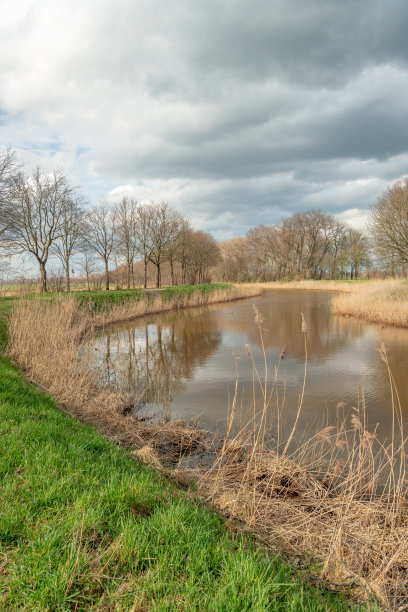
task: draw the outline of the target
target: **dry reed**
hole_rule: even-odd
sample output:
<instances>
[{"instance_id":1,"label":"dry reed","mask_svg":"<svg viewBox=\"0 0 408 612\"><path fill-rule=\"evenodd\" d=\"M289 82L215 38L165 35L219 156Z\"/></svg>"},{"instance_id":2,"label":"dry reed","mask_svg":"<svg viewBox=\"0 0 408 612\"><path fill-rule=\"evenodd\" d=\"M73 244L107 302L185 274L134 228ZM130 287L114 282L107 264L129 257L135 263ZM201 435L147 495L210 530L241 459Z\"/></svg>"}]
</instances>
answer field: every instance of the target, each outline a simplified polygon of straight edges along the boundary
<instances>
[{"instance_id":1,"label":"dry reed","mask_svg":"<svg viewBox=\"0 0 408 612\"><path fill-rule=\"evenodd\" d=\"M304 280L297 281L276 281L247 283L241 283L239 287L255 287L262 290L265 289L299 289L308 290L329 291L344 292L346 293L358 291L361 286L366 283L358 283L358 284L334 281Z\"/></svg>"},{"instance_id":2,"label":"dry reed","mask_svg":"<svg viewBox=\"0 0 408 612\"><path fill-rule=\"evenodd\" d=\"M159 294L153 299L130 302L124 305L115 305L97 314L80 307L74 298L58 298L54 300L22 300L18 302L10 317L8 328L8 352L11 358L24 369L29 379L35 382L59 401L60 405L81 420L92 423L104 434L125 445L140 448L149 445L159 452L166 461L174 461L185 453L205 444L208 433L198 429L195 424L182 421L165 421L155 424L135 419L131 414L138 398L131 397L120 390L107 385L102 375L90 367L89 363L78 358L83 342L93 331L110 323L129 320L148 314L239 299L260 293L257 289L248 290L234 287L202 294L198 291L189 296L185 294L164 302Z\"/></svg>"},{"instance_id":3,"label":"dry reed","mask_svg":"<svg viewBox=\"0 0 408 612\"><path fill-rule=\"evenodd\" d=\"M363 393L357 407L348 418L340 419L337 426L324 426L306 439L298 438L296 430L304 395L307 372L307 326L302 316L301 332L305 342L305 370L299 396L298 410L291 428L283 437L281 408L276 398L279 362L269 383L267 369L262 373L258 371L248 346L247 350L254 367L254 379L260 387L260 393L253 396L253 417L251 424L232 437L232 424L238 413L237 395L232 399L226 436L212 468L198 476L203 495L224 512L243 521L271 544L302 557L310 553L322 561L321 578L331 583L351 586L358 599L375 600L387 609L406 610L408 605L408 517L406 499L405 441L401 409L384 347L380 347L380 356L388 373L393 395L393 436L387 447L367 428ZM265 421L275 415L273 440L266 442ZM263 338L263 323L256 311L261 345Z\"/></svg>"},{"instance_id":4,"label":"dry reed","mask_svg":"<svg viewBox=\"0 0 408 612\"><path fill-rule=\"evenodd\" d=\"M355 283L328 281L308 280L285 282L273 282L246 284L239 285L245 287L253 286L259 289L296 289L322 291L331 291L336 293L331 299L330 306L333 313L360 318L373 323L402 327L408 327L408 284L406 280L390 279L386 279Z\"/></svg>"},{"instance_id":5,"label":"dry reed","mask_svg":"<svg viewBox=\"0 0 408 612\"><path fill-rule=\"evenodd\" d=\"M87 364L77 358L81 344L94 327L113 321L116 315L122 320L144 314L143 305L117 307L105 314L92 316L79 308L73 299L63 299L52 303L31 301L19 303L12 314L9 325L9 354L27 373L30 378L52 394L67 410L80 419L94 424L104 434L120 443L133 448L138 457L159 468L192 451L213 453L214 462L211 469L181 467L180 462L173 474L183 473L198 479L202 495L230 516L241 520L270 543L304 557L311 553L322 561L321 579L340 585L351 585L358 598L374 598L387 609L402 610L408 607L408 539L406 499L405 446L401 409L385 350L381 346L380 355L388 372L393 398L393 438L386 448L367 427L363 400L359 404L351 416L340 421L337 427L324 427L306 439L299 439L296 428L303 401L307 374L307 324L303 319L300 329L304 339L306 359L296 418L291 430L284 434L281 420L284 408L277 398L276 388L279 375L279 362L271 369L265 350L264 372L258 371L248 345L247 351L254 367L254 383L260 390L252 399L253 419L236 435L233 425L239 412L238 383L232 400L225 439L213 445L205 432L183 421L168 421L156 424L138 420L127 414L132 400L118 389L110 389ZM262 345L264 323L259 312L254 311ZM266 437L273 410L274 437L272 443ZM160 305L155 301L150 304L151 312Z\"/></svg>"},{"instance_id":6,"label":"dry reed","mask_svg":"<svg viewBox=\"0 0 408 612\"><path fill-rule=\"evenodd\" d=\"M398 280L388 280L362 284L359 288L358 292L333 296L331 302L331 309L333 313L362 318L370 322L403 327L408 327L408 285L406 281Z\"/></svg>"}]
</instances>

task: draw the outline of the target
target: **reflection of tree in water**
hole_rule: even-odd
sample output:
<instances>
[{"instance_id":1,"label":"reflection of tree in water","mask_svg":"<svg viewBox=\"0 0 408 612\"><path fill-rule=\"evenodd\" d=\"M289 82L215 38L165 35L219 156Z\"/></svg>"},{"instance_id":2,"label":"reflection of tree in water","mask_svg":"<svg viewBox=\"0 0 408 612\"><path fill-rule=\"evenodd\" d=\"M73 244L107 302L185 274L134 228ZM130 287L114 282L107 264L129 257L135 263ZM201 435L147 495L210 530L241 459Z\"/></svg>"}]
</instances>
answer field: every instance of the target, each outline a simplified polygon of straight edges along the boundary
<instances>
[{"instance_id":1,"label":"reflection of tree in water","mask_svg":"<svg viewBox=\"0 0 408 612\"><path fill-rule=\"evenodd\" d=\"M354 325L350 320L331 316L327 295L322 293L284 290L280 291L276 290L267 293L257 301L256 305L264 319L263 326L266 331L263 338L266 349L275 349L279 354L282 348L287 345L289 355L301 360L304 358L304 341L301 331L301 313L303 312L307 325L308 355L317 362L323 362L329 356L338 352L344 346L356 340L363 332L361 324ZM259 331L255 323L253 310L247 304L249 315L245 318L240 317L226 320L225 325L231 330L247 337L250 345L260 347Z\"/></svg>"},{"instance_id":2,"label":"reflection of tree in water","mask_svg":"<svg viewBox=\"0 0 408 612\"><path fill-rule=\"evenodd\" d=\"M221 333L214 326L214 322L205 316L189 316L174 318L158 317L143 324L123 331L112 330L104 336L93 342L93 346L97 346L98 352L97 363L99 368L104 367L104 377L111 383L115 382L123 389L135 395L139 406L153 403L160 407L167 406L171 400L171 391L182 385L183 381L192 378L195 367L203 365L216 351L221 341Z\"/></svg>"}]
</instances>

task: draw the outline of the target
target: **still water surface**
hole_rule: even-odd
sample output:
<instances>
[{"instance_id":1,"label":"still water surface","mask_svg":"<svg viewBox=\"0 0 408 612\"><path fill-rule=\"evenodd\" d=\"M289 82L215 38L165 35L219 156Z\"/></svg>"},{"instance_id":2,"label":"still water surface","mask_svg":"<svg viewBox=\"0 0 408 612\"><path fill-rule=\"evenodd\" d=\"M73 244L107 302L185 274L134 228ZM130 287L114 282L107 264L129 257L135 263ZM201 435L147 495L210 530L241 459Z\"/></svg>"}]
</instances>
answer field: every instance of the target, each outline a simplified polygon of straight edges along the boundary
<instances>
[{"instance_id":1,"label":"still water surface","mask_svg":"<svg viewBox=\"0 0 408 612\"><path fill-rule=\"evenodd\" d=\"M307 323L308 366L304 402L299 424L300 430L326 418L331 422L339 411L347 413L365 401L369 427L377 426L382 438L388 438L391 425L391 396L387 370L378 352L381 342L385 344L403 409L404 419L408 421L408 330L372 325L356 319L332 315L329 306L331 293L293 290L269 290L257 298L152 317L110 327L88 344L90 358L106 379L134 395L138 413L156 414L166 411L174 418L199 417L201 426L222 432L225 428L228 405L234 391L237 370L239 379L239 397L244 413L250 409L254 371L247 344L263 381L265 374L264 356L259 332L254 315L254 304L263 317L263 338L268 364L268 378L273 377L275 366L279 366L279 382L274 395L288 424L294 419L302 386L305 364L304 338L301 332L301 312ZM284 346L286 351L284 361L279 358Z\"/></svg>"}]
</instances>

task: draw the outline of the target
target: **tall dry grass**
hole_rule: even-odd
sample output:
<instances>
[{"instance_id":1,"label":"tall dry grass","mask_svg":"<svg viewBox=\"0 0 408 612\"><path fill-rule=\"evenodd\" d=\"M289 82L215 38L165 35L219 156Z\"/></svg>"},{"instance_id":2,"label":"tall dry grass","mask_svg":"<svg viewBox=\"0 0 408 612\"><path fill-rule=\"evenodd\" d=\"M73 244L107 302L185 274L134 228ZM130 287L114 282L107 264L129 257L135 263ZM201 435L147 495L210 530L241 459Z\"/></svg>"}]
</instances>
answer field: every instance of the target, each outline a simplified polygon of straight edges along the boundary
<instances>
[{"instance_id":1,"label":"tall dry grass","mask_svg":"<svg viewBox=\"0 0 408 612\"><path fill-rule=\"evenodd\" d=\"M348 294L340 294L332 297L331 302L331 309L333 313L357 317L375 323L404 327L408 327L408 282L400 280L389 280L385 281L379 281L360 285L359 290Z\"/></svg>"},{"instance_id":2,"label":"tall dry grass","mask_svg":"<svg viewBox=\"0 0 408 612\"><path fill-rule=\"evenodd\" d=\"M64 408L81 420L94 424L101 432L122 443L140 449L146 446L151 455L157 450L169 462L183 453L204 443L207 433L200 430L193 424L182 421L173 422L163 421L160 426L137 420L130 415L139 398L131 397L117 388L113 388L107 384L102 373L97 371L86 361L78 358L84 342L93 331L110 323L129 320L149 314L234 300L259 294L259 290L232 287L206 293L194 292L191 296L183 295L163 302L159 294L153 299L113 306L97 314L91 309L81 308L73 297L63 297L50 300L22 300L17 303L9 319L8 330L8 354L26 373L28 378L55 397Z\"/></svg>"},{"instance_id":3,"label":"tall dry grass","mask_svg":"<svg viewBox=\"0 0 408 612\"><path fill-rule=\"evenodd\" d=\"M258 371L249 346L248 354L253 363L254 383L261 392L253 394L253 419L232 436L234 420L239 419L238 385L231 403L226 435L212 467L203 474L198 474L202 493L221 510L241 520L270 543L303 557L311 554L322 561L321 578L337 585L348 585L360 599L375 600L387 609L404 610L408 608L408 520L406 488L406 450L401 408L384 347L380 347L380 356L388 373L393 397L392 413L393 437L386 445L368 428L363 394L350 416L338 419L337 426L325 426L303 437L296 429L302 407L307 375L307 327L303 317L300 328L305 343L305 361L304 378L300 385L297 412L291 427L284 433L284 406L277 396L279 361L273 368L267 361L266 351L263 372ZM264 330L261 315L257 310L255 314L262 345ZM274 437L268 439L266 424L272 414Z\"/></svg>"},{"instance_id":4,"label":"tall dry grass","mask_svg":"<svg viewBox=\"0 0 408 612\"><path fill-rule=\"evenodd\" d=\"M333 313L360 318L373 323L403 327L408 327L408 285L407 281L395 279L386 279L361 282L349 282L306 280L300 281L245 284L239 285L243 287L254 286L260 290L265 289L297 289L323 291L332 291L336 293L331 299L330 306Z\"/></svg>"},{"instance_id":5,"label":"tall dry grass","mask_svg":"<svg viewBox=\"0 0 408 612\"><path fill-rule=\"evenodd\" d=\"M255 287L261 289L299 289L325 291L337 291L349 293L357 291L358 292L365 283L361 283L334 281L304 280L297 281L277 281L248 283L242 283L238 286L245 287Z\"/></svg>"},{"instance_id":6,"label":"tall dry grass","mask_svg":"<svg viewBox=\"0 0 408 612\"><path fill-rule=\"evenodd\" d=\"M304 377L300 385L296 417L290 429L285 426L285 403L277 394L280 361L269 365L265 349L263 372L257 369L248 345L247 352L253 363L253 382L252 417L236 435L234 424L240 417L240 398L237 386L231 403L226 436L212 445L206 432L184 422L151 423L138 420L128 414L133 399L117 389L111 389L87 363L78 359L80 347L92 329L113 320L116 311L94 316L79 308L73 299L62 299L54 302L20 302L14 310L9 323L9 354L27 373L30 378L57 398L66 409L78 418L93 424L108 437L133 448L138 457L159 468L191 451L204 452L213 459L213 466L206 470L199 461L196 468L178 466L173 473L197 478L204 499L209 500L229 516L240 519L269 542L304 558L312 557L322 560L321 579L337 585L351 586L359 598L374 598L388 609L402 610L408 607L408 520L406 500L406 458L401 409L384 347L380 351L392 388L393 438L385 446L367 426L363 394L350 417L339 419L337 427L327 426L305 436L296 430L307 386L307 321L299 322L305 349ZM261 314L255 311L261 344L265 331ZM135 313L136 306L117 310L121 320ZM274 436L269 437L271 425Z\"/></svg>"}]
</instances>

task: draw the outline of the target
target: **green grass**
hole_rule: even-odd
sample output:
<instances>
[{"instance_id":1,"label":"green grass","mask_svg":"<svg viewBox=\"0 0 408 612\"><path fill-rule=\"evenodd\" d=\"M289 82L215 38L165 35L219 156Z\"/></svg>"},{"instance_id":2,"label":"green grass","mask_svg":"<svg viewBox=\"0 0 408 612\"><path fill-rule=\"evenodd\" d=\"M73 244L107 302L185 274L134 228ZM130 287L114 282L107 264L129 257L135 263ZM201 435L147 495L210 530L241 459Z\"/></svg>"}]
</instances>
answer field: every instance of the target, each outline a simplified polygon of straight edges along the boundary
<instances>
[{"instance_id":1,"label":"green grass","mask_svg":"<svg viewBox=\"0 0 408 612\"><path fill-rule=\"evenodd\" d=\"M130 610L201 610L239 611L246 610L316 611L349 609L342 598L307 583L278 557L256 547L252 540L228 529L224 520L157 472L133 460L126 451L59 410L51 398L26 381L4 356L0 356L0 478L2 485L0 508L0 609L5 610ZM1 343L5 341L5 316L13 301L0 299Z\"/></svg>"},{"instance_id":2,"label":"green grass","mask_svg":"<svg viewBox=\"0 0 408 612\"><path fill-rule=\"evenodd\" d=\"M115 305L123 305L130 301L135 301L154 299L159 293L163 302L167 302L175 298L182 297L186 295L190 296L196 292L207 294L215 290L228 288L232 285L222 284L204 284L202 285L183 285L166 287L159 289L147 289L149 290L140 289L104 291L76 291L71 294L77 299L82 306L88 306L91 300L93 310L98 311L109 308Z\"/></svg>"}]
</instances>

